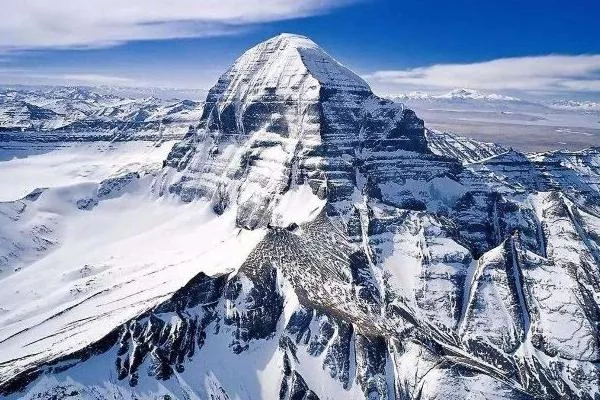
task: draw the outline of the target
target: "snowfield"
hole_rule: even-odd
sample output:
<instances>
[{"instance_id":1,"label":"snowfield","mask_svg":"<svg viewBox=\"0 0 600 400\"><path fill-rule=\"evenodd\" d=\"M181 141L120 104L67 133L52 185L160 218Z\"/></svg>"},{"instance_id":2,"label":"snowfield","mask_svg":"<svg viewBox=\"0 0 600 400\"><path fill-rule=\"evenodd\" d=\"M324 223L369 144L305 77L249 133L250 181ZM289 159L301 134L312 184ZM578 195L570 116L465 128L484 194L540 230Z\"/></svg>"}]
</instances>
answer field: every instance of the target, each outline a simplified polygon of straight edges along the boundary
<instances>
[{"instance_id":1,"label":"snowfield","mask_svg":"<svg viewBox=\"0 0 600 400\"><path fill-rule=\"evenodd\" d=\"M77 208L77 200L93 196L99 185L87 183L46 190L34 203L28 203L19 216L18 231L26 233L24 238L14 234L14 225L0 224L0 247L3 253L17 240L28 241L27 230L32 226L41 225L46 227L41 234L54 245L45 252L33 247L19 259L33 260L14 269L15 261L8 263L0 274L0 284L3 288L0 295L0 381L7 378L7 371L66 354L100 339L117 326L166 299L201 271L208 275L235 272L264 234L264 230L247 231L235 227L235 211L217 217L206 201L184 205L173 199L156 197L147 191L148 179L142 179L117 198L104 200L91 210ZM6 219L11 203L0 204L0 217Z\"/></svg>"},{"instance_id":2,"label":"snowfield","mask_svg":"<svg viewBox=\"0 0 600 400\"><path fill-rule=\"evenodd\" d=\"M0 396L12 400L256 399L305 400L334 399L419 399L600 399L600 342L597 335L600 310L600 148L524 154L507 147L430 129L411 108L376 96L365 82L304 36L283 33L248 50L221 77L208 94L201 117L172 148L139 143L87 143L26 149L22 158L4 156L4 186L23 181L0 205ZM456 97L496 103L519 101L462 91Z\"/></svg>"},{"instance_id":3,"label":"snowfield","mask_svg":"<svg viewBox=\"0 0 600 400\"><path fill-rule=\"evenodd\" d=\"M98 182L112 175L130 171L136 171L152 168L160 167L175 142L171 140L159 144L153 141L108 142L104 141L50 143L46 142L0 142L0 202L20 199L37 188L55 187L77 183Z\"/></svg>"}]
</instances>

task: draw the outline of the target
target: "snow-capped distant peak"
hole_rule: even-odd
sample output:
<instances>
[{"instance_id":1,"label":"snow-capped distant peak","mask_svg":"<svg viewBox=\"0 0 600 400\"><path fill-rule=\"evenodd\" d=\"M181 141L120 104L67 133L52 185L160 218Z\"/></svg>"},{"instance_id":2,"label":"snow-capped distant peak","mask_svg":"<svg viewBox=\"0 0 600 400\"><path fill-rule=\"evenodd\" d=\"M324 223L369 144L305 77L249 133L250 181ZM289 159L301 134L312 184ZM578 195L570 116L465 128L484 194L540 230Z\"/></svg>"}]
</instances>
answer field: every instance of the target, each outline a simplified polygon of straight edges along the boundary
<instances>
[{"instance_id":1,"label":"snow-capped distant peak","mask_svg":"<svg viewBox=\"0 0 600 400\"><path fill-rule=\"evenodd\" d=\"M399 99L414 100L476 100L493 102L494 101L500 101L517 102L522 100L520 98L493 93L484 93L473 89L463 88L457 88L447 93L439 94L428 93L423 91L412 91L395 97Z\"/></svg>"},{"instance_id":2,"label":"snow-capped distant peak","mask_svg":"<svg viewBox=\"0 0 600 400\"><path fill-rule=\"evenodd\" d=\"M475 100L496 101L520 101L519 98L493 93L488 94L472 89L463 88L459 89L455 89L445 94L440 95L435 97L445 99L471 99Z\"/></svg>"},{"instance_id":3,"label":"snow-capped distant peak","mask_svg":"<svg viewBox=\"0 0 600 400\"><path fill-rule=\"evenodd\" d=\"M553 102L549 106L552 108L556 109L573 111L594 112L600 112L600 102L586 101L562 100Z\"/></svg>"},{"instance_id":4,"label":"snow-capped distant peak","mask_svg":"<svg viewBox=\"0 0 600 400\"><path fill-rule=\"evenodd\" d=\"M457 88L445 94L438 96L444 98L448 97L453 98L482 98L486 95L473 89L463 88Z\"/></svg>"},{"instance_id":5,"label":"snow-capped distant peak","mask_svg":"<svg viewBox=\"0 0 600 400\"><path fill-rule=\"evenodd\" d=\"M410 99L423 99L423 100L431 98L431 94L428 93L423 91L412 91L398 96L399 98Z\"/></svg>"}]
</instances>

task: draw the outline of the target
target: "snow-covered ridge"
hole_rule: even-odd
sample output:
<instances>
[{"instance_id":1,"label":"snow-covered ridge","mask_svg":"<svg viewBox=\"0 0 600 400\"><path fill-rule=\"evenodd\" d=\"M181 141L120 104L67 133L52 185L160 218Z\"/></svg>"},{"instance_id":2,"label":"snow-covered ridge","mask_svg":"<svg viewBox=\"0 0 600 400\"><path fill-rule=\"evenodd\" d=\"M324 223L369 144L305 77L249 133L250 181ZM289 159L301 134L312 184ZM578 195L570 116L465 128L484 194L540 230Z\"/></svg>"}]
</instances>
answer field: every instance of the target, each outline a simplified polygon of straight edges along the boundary
<instances>
[{"instance_id":1,"label":"snow-covered ridge","mask_svg":"<svg viewBox=\"0 0 600 400\"><path fill-rule=\"evenodd\" d=\"M202 102L187 100L165 100L153 97L134 98L121 96L106 90L99 90L83 87L53 87L44 89L24 87L0 88L0 132L13 133L12 138L18 140L18 132L38 133L49 132L75 135L92 132L110 132L114 135L131 135L144 132L158 136L160 130L166 135L182 137L188 126L198 120L201 114Z\"/></svg>"},{"instance_id":2,"label":"snow-covered ridge","mask_svg":"<svg viewBox=\"0 0 600 400\"><path fill-rule=\"evenodd\" d=\"M461 89L455 89L448 93L437 96L438 98L457 99L471 99L493 101L508 101L517 102L522 101L518 98L494 93L488 94L483 93L472 89L467 89L463 88Z\"/></svg>"},{"instance_id":3,"label":"snow-covered ridge","mask_svg":"<svg viewBox=\"0 0 600 400\"><path fill-rule=\"evenodd\" d=\"M550 107L555 109L575 111L592 112L600 112L600 102L588 101L562 100L560 101L556 101L549 104Z\"/></svg>"},{"instance_id":4,"label":"snow-covered ridge","mask_svg":"<svg viewBox=\"0 0 600 400\"><path fill-rule=\"evenodd\" d=\"M495 102L521 102L522 100L516 97L503 95L494 93L484 93L473 89L461 88L459 89L454 89L448 93L438 94L433 94L421 91L414 91L396 95L390 95L389 98L400 100L434 100L438 99L447 100L475 100Z\"/></svg>"},{"instance_id":5,"label":"snow-covered ridge","mask_svg":"<svg viewBox=\"0 0 600 400\"><path fill-rule=\"evenodd\" d=\"M282 34L273 38L261 43L245 52L223 76L209 94L209 99L214 97L216 88L221 98L221 103L225 104L234 101L241 101L247 104L273 90L279 95L286 90L289 96L305 96L315 92L321 86L333 89L363 91L370 91L369 86L361 78L344 67L318 47L313 41L303 36L291 34Z\"/></svg>"},{"instance_id":6,"label":"snow-covered ridge","mask_svg":"<svg viewBox=\"0 0 600 400\"><path fill-rule=\"evenodd\" d=\"M447 132L442 132L429 129L426 132L429 148L436 154L443 156L449 156L457 159L466 164L480 161L495 156L505 153L510 150L495 143L486 143L463 137Z\"/></svg>"},{"instance_id":7,"label":"snow-covered ridge","mask_svg":"<svg viewBox=\"0 0 600 400\"><path fill-rule=\"evenodd\" d=\"M593 101L582 101L566 99L555 100L541 99L529 99L527 100L512 96L495 93L488 93L472 89L464 88L458 88L445 93L434 93L422 91L413 91L397 94L390 94L385 97L398 101L432 103L451 104L453 103L458 105L462 102L470 102L474 105L479 103L483 104L488 103L491 105L505 105L508 107L513 107L512 112L518 112L520 106L536 106L543 110L558 110L578 112L593 113L600 112L600 103Z\"/></svg>"},{"instance_id":8,"label":"snow-covered ridge","mask_svg":"<svg viewBox=\"0 0 600 400\"><path fill-rule=\"evenodd\" d=\"M375 96L362 81L306 38L283 34L258 45L238 59L209 92L200 120L170 152L161 170L113 177L101 182L37 191L19 201L0 204L0 232L17 249L34 249L19 265L8 261L0 303L0 394L8 399L66 398L134 399L138 398L299 399L476 399L598 398L600 348L598 333L600 195L598 149L528 156L504 147L426 129L423 121L402 105Z\"/></svg>"}]
</instances>

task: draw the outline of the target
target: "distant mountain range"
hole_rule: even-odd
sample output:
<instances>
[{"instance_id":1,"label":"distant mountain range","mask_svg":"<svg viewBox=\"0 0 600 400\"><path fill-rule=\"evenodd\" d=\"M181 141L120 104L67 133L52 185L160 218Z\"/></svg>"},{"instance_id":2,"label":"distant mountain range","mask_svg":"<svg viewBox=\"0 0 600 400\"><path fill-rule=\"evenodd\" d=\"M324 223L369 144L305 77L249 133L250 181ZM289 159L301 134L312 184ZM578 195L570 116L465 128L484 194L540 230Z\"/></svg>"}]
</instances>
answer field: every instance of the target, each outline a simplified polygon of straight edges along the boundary
<instances>
[{"instance_id":1,"label":"distant mountain range","mask_svg":"<svg viewBox=\"0 0 600 400\"><path fill-rule=\"evenodd\" d=\"M563 100L561 101L556 101L550 104L551 109L552 108L566 110L589 112L600 113L600 102L586 101Z\"/></svg>"},{"instance_id":2,"label":"distant mountain range","mask_svg":"<svg viewBox=\"0 0 600 400\"><path fill-rule=\"evenodd\" d=\"M191 126L197 124L201 117L203 101L207 92L202 90L112 87L18 86L0 87L0 136L6 140L30 140L57 141L66 139L73 140L125 140L149 138L182 138ZM480 110L507 113L529 112L544 113L552 112L593 114L600 113L600 103L568 100L542 103L499 94L485 93L470 89L456 89L440 95L417 91L388 97L421 112L428 110Z\"/></svg>"},{"instance_id":3,"label":"distant mountain range","mask_svg":"<svg viewBox=\"0 0 600 400\"><path fill-rule=\"evenodd\" d=\"M8 400L59 399L258 399L303 400L334 399L405 400L520 399L599 399L600 391L600 148L525 154L507 148L428 129L415 112L401 104L376 96L364 80L344 67L306 37L284 33L247 50L220 78L210 91L200 114L197 103L162 104L153 99L135 101L71 91L53 96L10 92L6 95L39 121L62 121L60 116L138 123L164 121L169 115L200 116L199 123L174 146L159 169L126 172L97 182L35 190L20 200L0 203L0 396ZM519 101L460 90L449 97L473 101Z\"/></svg>"},{"instance_id":4,"label":"distant mountain range","mask_svg":"<svg viewBox=\"0 0 600 400\"><path fill-rule=\"evenodd\" d=\"M471 100L494 101L500 101L521 102L521 99L514 97L497 94L487 94L471 89L461 88L463 89L455 89L447 93L441 94L433 94L422 91L414 91L394 96L390 96L396 99L419 100L434 100L438 99L451 100Z\"/></svg>"},{"instance_id":5,"label":"distant mountain range","mask_svg":"<svg viewBox=\"0 0 600 400\"><path fill-rule=\"evenodd\" d=\"M396 101L405 102L408 104L417 102L434 104L453 104L459 106L469 105L483 107L497 107L502 106L515 107L517 106L530 109L534 108L559 110L592 113L600 112L600 103L591 101L559 100L550 100L546 101L536 100L526 100L516 97L493 93L486 93L472 89L460 88L441 94L437 94L421 91L413 91L396 95L390 95L386 97Z\"/></svg>"},{"instance_id":6,"label":"distant mountain range","mask_svg":"<svg viewBox=\"0 0 600 400\"><path fill-rule=\"evenodd\" d=\"M82 136L103 133L110 137L153 136L167 135L181 137L187 130L189 125L198 122L202 109L202 102L197 100L167 99L155 97L141 97L141 93L125 95L126 90L121 88L53 87L36 88L32 87L0 87L0 132L30 134L28 135L13 135L12 138L30 138L36 134L47 132L78 136Z\"/></svg>"}]
</instances>

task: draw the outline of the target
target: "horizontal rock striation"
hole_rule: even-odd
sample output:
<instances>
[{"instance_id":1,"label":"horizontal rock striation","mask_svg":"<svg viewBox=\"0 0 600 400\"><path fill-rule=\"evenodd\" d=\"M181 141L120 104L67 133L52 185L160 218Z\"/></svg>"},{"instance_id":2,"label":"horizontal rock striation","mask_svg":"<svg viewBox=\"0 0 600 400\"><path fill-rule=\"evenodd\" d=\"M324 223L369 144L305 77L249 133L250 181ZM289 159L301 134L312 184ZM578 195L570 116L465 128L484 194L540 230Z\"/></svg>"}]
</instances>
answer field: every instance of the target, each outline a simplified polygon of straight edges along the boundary
<instances>
[{"instance_id":1,"label":"horizontal rock striation","mask_svg":"<svg viewBox=\"0 0 600 400\"><path fill-rule=\"evenodd\" d=\"M137 398L141 394L161 398L269 398L292 399L356 398L377 399L502 399L599 398L600 244L598 150L526 155L504 148L426 129L414 112L373 94L366 83L303 36L284 34L257 45L239 58L210 91L200 120L174 148L153 183L155 193L188 202L207 201L215 214L235 213L235 226L242 231L265 230L265 234L238 269L209 276L201 273L167 299L151 306L146 312L117 327L101 343L15 373L1 387L6 398L53 397ZM105 182L98 192L99 200L119 195L121 187L136 176Z\"/></svg>"}]
</instances>

